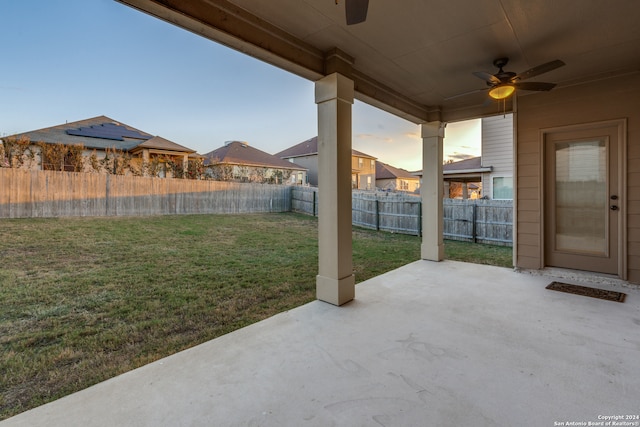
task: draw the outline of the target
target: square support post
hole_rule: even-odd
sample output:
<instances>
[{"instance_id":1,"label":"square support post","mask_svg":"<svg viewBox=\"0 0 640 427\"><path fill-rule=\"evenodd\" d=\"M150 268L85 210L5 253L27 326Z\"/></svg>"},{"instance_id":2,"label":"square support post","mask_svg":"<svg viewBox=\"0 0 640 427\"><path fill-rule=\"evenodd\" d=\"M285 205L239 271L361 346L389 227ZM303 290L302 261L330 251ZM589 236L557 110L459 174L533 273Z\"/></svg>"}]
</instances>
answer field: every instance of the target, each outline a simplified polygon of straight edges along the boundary
<instances>
[{"instance_id":1,"label":"square support post","mask_svg":"<svg viewBox=\"0 0 640 427\"><path fill-rule=\"evenodd\" d=\"M338 306L352 300L355 295L355 278L353 273L352 254L351 158L352 154L352 105L354 101L354 84L352 80L338 73L333 73L316 82L315 87L315 96L318 107L318 186L319 190L318 225L319 257L319 270L316 280L316 295L318 299Z\"/></svg>"},{"instance_id":2,"label":"square support post","mask_svg":"<svg viewBox=\"0 0 640 427\"><path fill-rule=\"evenodd\" d=\"M422 210L422 233L421 258L426 260L439 261L444 260L443 229L443 174L442 170L443 158L443 145L445 124L437 121L422 124L421 129L423 144L423 180L421 188Z\"/></svg>"}]
</instances>

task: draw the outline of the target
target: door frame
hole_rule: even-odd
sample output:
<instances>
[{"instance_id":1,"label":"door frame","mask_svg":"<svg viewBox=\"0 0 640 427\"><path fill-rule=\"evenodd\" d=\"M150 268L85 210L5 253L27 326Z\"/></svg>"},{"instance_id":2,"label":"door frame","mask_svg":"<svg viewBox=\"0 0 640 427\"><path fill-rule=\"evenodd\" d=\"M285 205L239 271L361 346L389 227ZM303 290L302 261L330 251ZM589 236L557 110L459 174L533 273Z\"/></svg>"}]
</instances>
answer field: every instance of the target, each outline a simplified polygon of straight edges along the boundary
<instances>
[{"instance_id":1,"label":"door frame","mask_svg":"<svg viewBox=\"0 0 640 427\"><path fill-rule=\"evenodd\" d=\"M623 280L627 280L627 161L627 118L609 120L561 126L549 128L542 128L539 133L540 155L539 163L540 167L539 173L540 227L540 261L542 268L546 268L545 246L546 208L545 202L546 168L546 136L551 133L589 130L607 127L617 127L618 149L617 159L618 169L617 173L619 202L618 206L619 210L618 227L618 271L617 276ZM593 274L603 274L595 272Z\"/></svg>"}]
</instances>

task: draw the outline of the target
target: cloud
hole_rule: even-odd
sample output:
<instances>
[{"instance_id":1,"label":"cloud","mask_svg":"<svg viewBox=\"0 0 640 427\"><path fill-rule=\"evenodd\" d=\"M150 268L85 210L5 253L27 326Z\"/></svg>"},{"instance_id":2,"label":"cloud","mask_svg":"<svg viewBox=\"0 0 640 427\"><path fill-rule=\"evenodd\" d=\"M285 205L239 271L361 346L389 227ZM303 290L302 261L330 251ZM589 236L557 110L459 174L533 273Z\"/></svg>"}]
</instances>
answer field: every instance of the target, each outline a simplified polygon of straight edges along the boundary
<instances>
[{"instance_id":1,"label":"cloud","mask_svg":"<svg viewBox=\"0 0 640 427\"><path fill-rule=\"evenodd\" d=\"M417 139L417 140L421 139L420 134L417 132L406 132L405 131L404 136L412 139Z\"/></svg>"}]
</instances>

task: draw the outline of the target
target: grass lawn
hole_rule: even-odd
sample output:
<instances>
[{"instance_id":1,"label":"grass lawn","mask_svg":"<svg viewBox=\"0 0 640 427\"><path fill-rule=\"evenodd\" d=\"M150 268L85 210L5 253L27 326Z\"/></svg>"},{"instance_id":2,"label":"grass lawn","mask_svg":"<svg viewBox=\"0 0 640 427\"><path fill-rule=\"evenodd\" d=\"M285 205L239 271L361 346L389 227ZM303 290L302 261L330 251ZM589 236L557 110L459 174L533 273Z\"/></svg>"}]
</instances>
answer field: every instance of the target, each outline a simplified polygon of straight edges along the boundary
<instances>
[{"instance_id":1,"label":"grass lawn","mask_svg":"<svg viewBox=\"0 0 640 427\"><path fill-rule=\"evenodd\" d=\"M317 268L317 218L288 213L283 214L163 216L159 217L26 219L0 221L0 398L0 420L176 352L310 301L314 299ZM420 239L414 236L378 232L356 228L353 234L354 271L359 282L419 259ZM511 248L446 241L446 258L511 266Z\"/></svg>"}]
</instances>

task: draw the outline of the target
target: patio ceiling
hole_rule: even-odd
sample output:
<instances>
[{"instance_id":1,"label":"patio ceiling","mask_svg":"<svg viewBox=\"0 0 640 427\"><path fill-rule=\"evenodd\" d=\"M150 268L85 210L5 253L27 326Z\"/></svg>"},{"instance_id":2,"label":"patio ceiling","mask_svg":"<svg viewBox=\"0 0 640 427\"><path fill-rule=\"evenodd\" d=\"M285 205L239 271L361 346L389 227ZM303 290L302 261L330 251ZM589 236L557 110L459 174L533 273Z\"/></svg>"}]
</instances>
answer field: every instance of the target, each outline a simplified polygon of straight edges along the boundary
<instances>
[{"instance_id":1,"label":"patio ceiling","mask_svg":"<svg viewBox=\"0 0 640 427\"><path fill-rule=\"evenodd\" d=\"M251 0L117 0L311 80L338 71L355 80L356 98L418 123L437 120L450 121L496 113L500 107L495 103L486 105L487 93L483 92L448 100L451 96L486 87L483 81L472 75L473 71L497 72L492 63L496 57L510 57L506 70L520 72L551 60L562 59L566 66L529 80L554 82L563 87L640 71L640 5L637 0L614 0L604 3L599 0L554 1L498 0L370 0L367 21L350 27L345 24L344 0L337 5L334 0L273 0L262 2ZM346 66L337 57L345 59L353 65Z\"/></svg>"}]
</instances>

